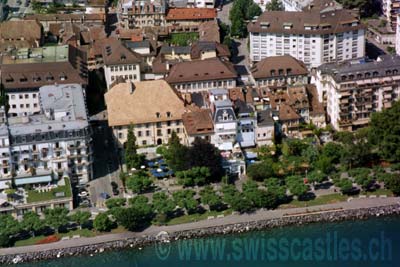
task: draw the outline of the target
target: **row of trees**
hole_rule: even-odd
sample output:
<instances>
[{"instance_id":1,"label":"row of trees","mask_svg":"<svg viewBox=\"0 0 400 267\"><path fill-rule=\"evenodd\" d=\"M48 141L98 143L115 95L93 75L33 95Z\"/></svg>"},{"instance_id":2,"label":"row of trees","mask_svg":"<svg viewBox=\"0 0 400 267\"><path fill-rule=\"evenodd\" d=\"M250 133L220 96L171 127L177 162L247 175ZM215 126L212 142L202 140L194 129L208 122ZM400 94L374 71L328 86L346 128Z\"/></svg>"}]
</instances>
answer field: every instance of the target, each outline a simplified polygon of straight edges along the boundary
<instances>
[{"instance_id":1,"label":"row of trees","mask_svg":"<svg viewBox=\"0 0 400 267\"><path fill-rule=\"evenodd\" d=\"M149 225L153 220L157 223L164 223L173 218L187 214L202 213L207 210L212 211L222 211L229 208L239 212L248 212L258 208L275 208L284 198L283 194L278 185L270 184L262 189L256 182L250 180L243 184L243 190L239 191L234 185L229 184L225 184L220 191L216 191L209 185L204 187L198 194L193 190L189 189L185 189L174 192L170 195L164 192L154 192L151 203L145 195L139 195L130 199L127 204L125 198L115 198L107 200L106 204L109 209L107 213L100 214L94 219L94 228L100 231L108 231L117 224L122 226L130 230L138 230Z\"/></svg>"},{"instance_id":2,"label":"row of trees","mask_svg":"<svg viewBox=\"0 0 400 267\"><path fill-rule=\"evenodd\" d=\"M88 223L91 216L90 212L78 211L71 215L68 215L69 211L64 208L55 208L53 209L48 209L44 211L44 219L41 219L37 213L30 211L25 213L21 222L18 221L10 215L0 215L0 246L3 247L12 245L14 241L18 238L20 233L27 232L32 236L50 227L56 234L63 227L68 225L70 223L76 223L81 228Z\"/></svg>"},{"instance_id":3,"label":"row of trees","mask_svg":"<svg viewBox=\"0 0 400 267\"><path fill-rule=\"evenodd\" d=\"M231 22L231 35L236 37L242 38L246 37L247 33L247 25L248 21L252 19L256 16L259 16L262 12L261 8L251 0L235 0L229 14L229 18Z\"/></svg>"}]
</instances>

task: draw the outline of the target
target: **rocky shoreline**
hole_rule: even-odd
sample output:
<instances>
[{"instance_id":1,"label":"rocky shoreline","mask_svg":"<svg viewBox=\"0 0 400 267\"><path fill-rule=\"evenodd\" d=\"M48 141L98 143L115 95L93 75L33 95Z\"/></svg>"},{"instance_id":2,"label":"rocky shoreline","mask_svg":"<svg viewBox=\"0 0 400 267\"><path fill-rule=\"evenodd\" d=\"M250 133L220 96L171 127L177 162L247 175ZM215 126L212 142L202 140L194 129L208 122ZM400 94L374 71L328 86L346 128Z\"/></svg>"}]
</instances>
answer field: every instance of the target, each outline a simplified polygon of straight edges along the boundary
<instances>
[{"instance_id":1,"label":"rocky shoreline","mask_svg":"<svg viewBox=\"0 0 400 267\"><path fill-rule=\"evenodd\" d=\"M285 216L281 218L271 219L226 225L178 232L168 233L169 240L173 241L181 239L185 239L205 237L217 235L232 234L241 233L279 227L298 225L303 225L312 223L331 222L336 222L348 220L361 220L373 217L396 215L400 215L400 204L386 206L348 210L339 210L316 212L294 215ZM30 262L82 255L93 255L99 253L126 248L138 248L160 242L160 236L145 236L134 238L129 238L122 240L68 248L64 249L56 249L39 252L0 256L0 264L13 264L25 262Z\"/></svg>"}]
</instances>

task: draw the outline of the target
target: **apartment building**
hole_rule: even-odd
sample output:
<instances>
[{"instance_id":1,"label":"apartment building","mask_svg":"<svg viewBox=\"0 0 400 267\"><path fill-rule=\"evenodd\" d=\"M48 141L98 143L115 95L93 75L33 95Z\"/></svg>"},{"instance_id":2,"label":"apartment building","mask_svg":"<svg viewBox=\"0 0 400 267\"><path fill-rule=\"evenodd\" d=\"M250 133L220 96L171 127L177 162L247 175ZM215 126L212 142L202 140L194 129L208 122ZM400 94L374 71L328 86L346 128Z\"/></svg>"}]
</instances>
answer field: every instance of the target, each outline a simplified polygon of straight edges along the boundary
<instances>
[{"instance_id":1,"label":"apartment building","mask_svg":"<svg viewBox=\"0 0 400 267\"><path fill-rule=\"evenodd\" d=\"M400 15L399 13L397 17L397 21L396 38L396 51L399 56L400 54Z\"/></svg>"},{"instance_id":2,"label":"apartment building","mask_svg":"<svg viewBox=\"0 0 400 267\"><path fill-rule=\"evenodd\" d=\"M298 12L272 11L265 11L258 19L253 21L248 24L248 28L250 41L250 59L254 62L258 62L267 57L289 55L305 63L308 68L315 68L325 63L363 57L365 53L365 26L348 10L343 9L323 10L315 10L314 9Z\"/></svg>"},{"instance_id":3,"label":"apartment building","mask_svg":"<svg viewBox=\"0 0 400 267\"><path fill-rule=\"evenodd\" d=\"M8 128L10 136L11 150L11 167L9 171L13 175L14 183L18 185L49 182L55 178L59 180L67 176L74 182L81 184L87 183L92 177L92 160L90 144L91 140L91 131L88 119L84 91L79 84L65 84L61 85L41 86L39 93L40 113L23 117L8 117Z\"/></svg>"},{"instance_id":4,"label":"apartment building","mask_svg":"<svg viewBox=\"0 0 400 267\"><path fill-rule=\"evenodd\" d=\"M120 146L123 147L127 140L127 135L130 125L133 125L137 144L139 146L156 145L167 144L172 132L175 131L181 140L182 143L186 143L183 123L182 122L182 116L185 110L184 102L174 89L164 80L155 80L153 81L129 82L116 84L105 94L105 98L107 106L109 126L113 129L114 136Z\"/></svg>"},{"instance_id":5,"label":"apartment building","mask_svg":"<svg viewBox=\"0 0 400 267\"><path fill-rule=\"evenodd\" d=\"M324 102L329 120L332 126L337 130L342 130L353 131L368 124L372 113L387 108L391 107L392 103L400 98L400 56L395 56L385 55L379 57L377 61L371 61L363 59L348 61L341 63L336 63L325 64L318 68L312 79L317 88L319 100Z\"/></svg>"},{"instance_id":6,"label":"apartment building","mask_svg":"<svg viewBox=\"0 0 400 267\"><path fill-rule=\"evenodd\" d=\"M400 14L400 0L381 0L382 11L388 22L393 31L395 31L397 26L397 15Z\"/></svg>"},{"instance_id":7,"label":"apartment building","mask_svg":"<svg viewBox=\"0 0 400 267\"><path fill-rule=\"evenodd\" d=\"M121 41L113 38L109 38L103 46L102 56L104 64L104 71L107 89L111 88L113 83L118 79L122 79L128 81L136 82L141 80L141 70L140 66L142 62L142 58L141 55L129 49L123 45Z\"/></svg>"},{"instance_id":8,"label":"apartment building","mask_svg":"<svg viewBox=\"0 0 400 267\"><path fill-rule=\"evenodd\" d=\"M254 64L251 70L252 75L258 86L281 86L297 84L308 84L308 72L307 68L304 63L296 59L291 56L286 55L284 56L278 56L268 57Z\"/></svg>"},{"instance_id":9,"label":"apartment building","mask_svg":"<svg viewBox=\"0 0 400 267\"><path fill-rule=\"evenodd\" d=\"M238 75L231 62L217 58L211 58L203 60L197 60L178 63L172 66L166 79L166 81L172 85L176 89L182 93L190 93L206 91L217 88L227 89L236 87L236 79Z\"/></svg>"},{"instance_id":10,"label":"apartment building","mask_svg":"<svg viewBox=\"0 0 400 267\"><path fill-rule=\"evenodd\" d=\"M147 27L164 26L165 24L165 16L167 8L167 0L158 0L154 1L148 0L126 0L124 1L120 1L118 5L118 21L122 24L124 28L128 28L130 29Z\"/></svg>"},{"instance_id":11,"label":"apartment building","mask_svg":"<svg viewBox=\"0 0 400 267\"><path fill-rule=\"evenodd\" d=\"M87 83L86 54L72 46L66 45L60 46L34 48L23 48L14 50L1 58L1 82L8 97L9 104L9 108L8 112L9 116L25 116L36 113L40 111L39 95L39 88L46 85L76 83L86 87Z\"/></svg>"}]
</instances>

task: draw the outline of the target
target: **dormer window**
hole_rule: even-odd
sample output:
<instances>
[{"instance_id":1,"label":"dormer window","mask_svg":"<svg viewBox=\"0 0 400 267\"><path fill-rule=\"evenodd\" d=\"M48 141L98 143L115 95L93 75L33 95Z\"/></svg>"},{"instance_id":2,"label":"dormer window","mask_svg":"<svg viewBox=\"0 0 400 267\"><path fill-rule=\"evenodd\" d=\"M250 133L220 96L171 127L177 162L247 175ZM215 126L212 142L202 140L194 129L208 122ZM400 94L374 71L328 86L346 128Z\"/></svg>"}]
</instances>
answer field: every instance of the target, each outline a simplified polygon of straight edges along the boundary
<instances>
[{"instance_id":1,"label":"dormer window","mask_svg":"<svg viewBox=\"0 0 400 267\"><path fill-rule=\"evenodd\" d=\"M160 118L161 116L162 115L158 112L156 112L156 118Z\"/></svg>"},{"instance_id":2,"label":"dormer window","mask_svg":"<svg viewBox=\"0 0 400 267\"><path fill-rule=\"evenodd\" d=\"M5 79L6 83L10 83L14 81L13 77L9 76Z\"/></svg>"},{"instance_id":3,"label":"dormer window","mask_svg":"<svg viewBox=\"0 0 400 267\"><path fill-rule=\"evenodd\" d=\"M170 118L171 116L171 112L167 111L169 112L166 112L167 117Z\"/></svg>"},{"instance_id":4,"label":"dormer window","mask_svg":"<svg viewBox=\"0 0 400 267\"><path fill-rule=\"evenodd\" d=\"M61 73L60 75L60 79L61 81L65 81L67 78L66 74L65 73Z\"/></svg>"},{"instance_id":5,"label":"dormer window","mask_svg":"<svg viewBox=\"0 0 400 267\"><path fill-rule=\"evenodd\" d=\"M27 82L28 81L27 77L24 76L20 78L20 82Z\"/></svg>"}]
</instances>

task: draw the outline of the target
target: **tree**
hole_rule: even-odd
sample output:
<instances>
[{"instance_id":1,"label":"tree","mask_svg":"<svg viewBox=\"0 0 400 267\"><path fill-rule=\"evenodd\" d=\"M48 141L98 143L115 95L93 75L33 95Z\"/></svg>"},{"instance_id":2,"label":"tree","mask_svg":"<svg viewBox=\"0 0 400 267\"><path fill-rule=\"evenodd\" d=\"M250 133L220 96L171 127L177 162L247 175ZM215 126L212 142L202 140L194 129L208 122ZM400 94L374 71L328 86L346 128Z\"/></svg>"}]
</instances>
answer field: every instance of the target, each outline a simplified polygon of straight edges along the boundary
<instances>
[{"instance_id":1,"label":"tree","mask_svg":"<svg viewBox=\"0 0 400 267\"><path fill-rule=\"evenodd\" d=\"M383 110L382 112L373 113L371 116L371 120L369 129L368 140L381 158L384 160L392 162L396 162L400 161L400 120L398 119L400 116L400 102L396 101L391 108Z\"/></svg>"},{"instance_id":2,"label":"tree","mask_svg":"<svg viewBox=\"0 0 400 267\"><path fill-rule=\"evenodd\" d=\"M399 196L400 194L400 177L398 174L394 174L387 178L385 182L385 187L386 187L390 190L397 196Z\"/></svg>"},{"instance_id":3,"label":"tree","mask_svg":"<svg viewBox=\"0 0 400 267\"><path fill-rule=\"evenodd\" d=\"M250 180L250 181L245 182L243 185L243 193L244 197L252 202L253 207L260 208L271 208L275 207L277 203L277 199L276 195L271 192L267 192L258 188L258 186L256 182Z\"/></svg>"},{"instance_id":4,"label":"tree","mask_svg":"<svg viewBox=\"0 0 400 267\"><path fill-rule=\"evenodd\" d=\"M166 220L167 219L175 209L176 205L174 201L170 198L163 192L158 192L153 194L153 198L152 202L154 209L158 214L162 214L166 216Z\"/></svg>"},{"instance_id":5,"label":"tree","mask_svg":"<svg viewBox=\"0 0 400 267\"><path fill-rule=\"evenodd\" d=\"M205 167L192 167L194 168L185 171L181 171L176 173L176 177L178 178L178 182L183 185L185 186L204 185L206 182L211 180L211 174L209 168Z\"/></svg>"},{"instance_id":6,"label":"tree","mask_svg":"<svg viewBox=\"0 0 400 267\"><path fill-rule=\"evenodd\" d=\"M53 228L56 233L58 233L60 227L64 226L65 225L69 222L68 214L68 210L66 208L56 207L58 208L51 209L47 209L44 211L45 217L45 221L47 225Z\"/></svg>"},{"instance_id":7,"label":"tree","mask_svg":"<svg viewBox=\"0 0 400 267\"><path fill-rule=\"evenodd\" d=\"M326 180L327 176L322 171L318 170L315 170L309 173L308 173L307 177L309 182L312 183L317 183L317 184L321 183Z\"/></svg>"},{"instance_id":8,"label":"tree","mask_svg":"<svg viewBox=\"0 0 400 267\"><path fill-rule=\"evenodd\" d=\"M285 178L286 184L287 184L291 194L297 196L297 197L301 197L306 194L308 190L308 186L305 184L304 183L303 179L299 176L290 176Z\"/></svg>"},{"instance_id":9,"label":"tree","mask_svg":"<svg viewBox=\"0 0 400 267\"><path fill-rule=\"evenodd\" d=\"M168 147L164 153L164 156L169 167L175 171L176 172L188 169L188 162L187 160L188 148L180 143L180 140L175 131L173 131L169 140Z\"/></svg>"},{"instance_id":10,"label":"tree","mask_svg":"<svg viewBox=\"0 0 400 267\"><path fill-rule=\"evenodd\" d=\"M241 213L252 211L254 208L253 204L250 199L246 198L244 194L242 193L238 193L231 201L230 205L232 209Z\"/></svg>"},{"instance_id":11,"label":"tree","mask_svg":"<svg viewBox=\"0 0 400 267\"><path fill-rule=\"evenodd\" d=\"M220 181L223 174L222 163L222 158L218 149L213 145L207 141L201 138L195 138L193 143L189 150L188 157L190 168L197 167L207 167L209 170L211 175L210 176L206 183Z\"/></svg>"},{"instance_id":12,"label":"tree","mask_svg":"<svg viewBox=\"0 0 400 267\"><path fill-rule=\"evenodd\" d=\"M256 181L263 181L267 178L272 177L274 177L276 174L274 170L275 169L275 165L272 159L273 158L267 158L260 163L256 163L249 166L247 170L247 173L250 178Z\"/></svg>"},{"instance_id":13,"label":"tree","mask_svg":"<svg viewBox=\"0 0 400 267\"><path fill-rule=\"evenodd\" d=\"M198 207L198 201L193 198L195 194L196 193L192 190L180 190L173 193L173 199L174 201L180 208L185 209L188 214L193 213Z\"/></svg>"},{"instance_id":14,"label":"tree","mask_svg":"<svg viewBox=\"0 0 400 267\"><path fill-rule=\"evenodd\" d=\"M113 222L110 219L107 213L99 213L95 218L93 222L93 225L96 230L102 232L110 231L111 230L113 226Z\"/></svg>"},{"instance_id":15,"label":"tree","mask_svg":"<svg viewBox=\"0 0 400 267\"><path fill-rule=\"evenodd\" d=\"M239 193L235 186L231 184L227 184L222 187L223 197L223 201L228 204L231 205L231 204L234 200L239 194Z\"/></svg>"},{"instance_id":16,"label":"tree","mask_svg":"<svg viewBox=\"0 0 400 267\"><path fill-rule=\"evenodd\" d=\"M135 193L141 193L149 190L152 186L152 182L148 174L142 171L140 171L127 178L126 184L127 188L131 190Z\"/></svg>"},{"instance_id":17,"label":"tree","mask_svg":"<svg viewBox=\"0 0 400 267\"><path fill-rule=\"evenodd\" d=\"M9 214L0 214L0 247L6 247L12 245L14 240L13 235L17 234L20 231L21 227L17 220L16 220Z\"/></svg>"},{"instance_id":18,"label":"tree","mask_svg":"<svg viewBox=\"0 0 400 267\"><path fill-rule=\"evenodd\" d=\"M344 8L349 9L359 9L363 17L369 17L375 14L379 14L379 10L381 10L380 6L379 1L361 0L338 0L339 3L343 5Z\"/></svg>"},{"instance_id":19,"label":"tree","mask_svg":"<svg viewBox=\"0 0 400 267\"><path fill-rule=\"evenodd\" d=\"M132 206L128 208L116 208L113 214L118 224L131 231L137 230L149 224L150 220L150 214L145 211L144 209L140 209L135 206Z\"/></svg>"},{"instance_id":20,"label":"tree","mask_svg":"<svg viewBox=\"0 0 400 267\"><path fill-rule=\"evenodd\" d=\"M21 227L25 230L29 232L34 238L36 232L44 228L43 222L41 220L39 216L36 212L31 211L27 211L23 216L23 219L21 223Z\"/></svg>"},{"instance_id":21,"label":"tree","mask_svg":"<svg viewBox=\"0 0 400 267\"><path fill-rule=\"evenodd\" d=\"M206 186L200 191L201 201L202 204L208 205L210 210L221 210L221 209L223 206L223 204L220 196L216 194L216 193L211 186Z\"/></svg>"},{"instance_id":22,"label":"tree","mask_svg":"<svg viewBox=\"0 0 400 267\"><path fill-rule=\"evenodd\" d=\"M125 161L127 168L128 171L132 169L133 168L138 169L144 164L145 160L145 156L137 153L136 137L133 130L133 125L130 125L128 130L127 141L125 145Z\"/></svg>"},{"instance_id":23,"label":"tree","mask_svg":"<svg viewBox=\"0 0 400 267\"><path fill-rule=\"evenodd\" d=\"M287 188L285 187L280 179L276 178L272 177L274 178L269 178L265 180L264 179L264 184L267 189L268 192L272 192L276 195L278 203L281 203L285 201L287 197L286 194Z\"/></svg>"},{"instance_id":24,"label":"tree","mask_svg":"<svg viewBox=\"0 0 400 267\"><path fill-rule=\"evenodd\" d=\"M335 186L339 187L342 193L345 194L349 194L351 193L353 189L353 185L351 181L349 179L341 178L343 179L338 179L334 182Z\"/></svg>"},{"instance_id":25,"label":"tree","mask_svg":"<svg viewBox=\"0 0 400 267\"><path fill-rule=\"evenodd\" d=\"M129 199L129 202L130 206L135 208L139 210L144 214L146 214L150 217L152 216L153 210L152 212L152 207L149 203L149 199L146 196L140 195L133 198Z\"/></svg>"},{"instance_id":26,"label":"tree","mask_svg":"<svg viewBox=\"0 0 400 267\"><path fill-rule=\"evenodd\" d=\"M247 19L250 20L257 16L260 16L262 14L262 10L261 9L258 5L253 2L252 2L248 8L246 14Z\"/></svg>"},{"instance_id":27,"label":"tree","mask_svg":"<svg viewBox=\"0 0 400 267\"><path fill-rule=\"evenodd\" d=\"M321 152L322 156L329 158L331 159L332 164L338 164L343 153L343 145L333 142L329 142L324 145Z\"/></svg>"},{"instance_id":28,"label":"tree","mask_svg":"<svg viewBox=\"0 0 400 267\"><path fill-rule=\"evenodd\" d=\"M326 156L322 155L313 163L313 167L318 171L322 173L328 174L335 170L332 162L332 159Z\"/></svg>"},{"instance_id":29,"label":"tree","mask_svg":"<svg viewBox=\"0 0 400 267\"><path fill-rule=\"evenodd\" d=\"M85 225L89 220L91 216L91 213L87 211L76 211L75 213L70 216L71 220L75 222L79 225L79 229L81 230L83 225Z\"/></svg>"},{"instance_id":30,"label":"tree","mask_svg":"<svg viewBox=\"0 0 400 267\"><path fill-rule=\"evenodd\" d=\"M111 199L107 199L105 203L107 208L110 209L114 208L115 207L120 207L125 205L126 203L126 199L124 198L109 198Z\"/></svg>"},{"instance_id":31,"label":"tree","mask_svg":"<svg viewBox=\"0 0 400 267\"><path fill-rule=\"evenodd\" d=\"M271 0L271 2L267 3L266 6L266 10L271 11L284 11L284 7L281 1L277 0Z\"/></svg>"}]
</instances>

